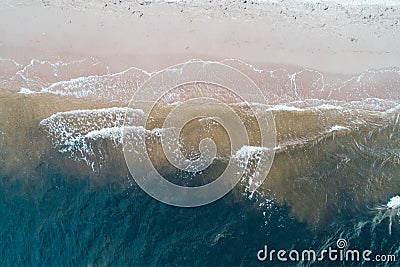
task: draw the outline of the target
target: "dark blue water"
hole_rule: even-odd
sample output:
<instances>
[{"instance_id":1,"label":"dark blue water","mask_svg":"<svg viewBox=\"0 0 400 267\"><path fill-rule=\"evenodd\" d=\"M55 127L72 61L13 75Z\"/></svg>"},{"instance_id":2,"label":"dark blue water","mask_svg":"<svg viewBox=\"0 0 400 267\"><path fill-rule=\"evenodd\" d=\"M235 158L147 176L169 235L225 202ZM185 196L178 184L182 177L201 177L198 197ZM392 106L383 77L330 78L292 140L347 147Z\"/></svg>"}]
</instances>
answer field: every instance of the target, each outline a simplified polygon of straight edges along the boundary
<instances>
[{"instance_id":1,"label":"dark blue water","mask_svg":"<svg viewBox=\"0 0 400 267\"><path fill-rule=\"evenodd\" d=\"M89 179L78 179L72 176L64 177L43 165L36 170L37 176L20 177L16 179L2 176L0 190L0 249L1 265L145 265L161 266L200 265L282 265L282 262L259 262L255 253L265 245L277 249L318 249L329 240L336 243L336 239L348 233L350 246L359 249L374 249L374 253L386 253L395 251L400 241L399 226L393 227L390 235L388 231L388 220L384 221L373 230L369 224L363 227L358 235L354 235L354 226L364 218L352 219L338 218L334 224L323 229L312 229L304 223L300 223L290 215L285 207L257 208L260 203L256 197L251 200L232 191L221 200L200 208L177 208L158 202L141 191L135 184L127 185L126 179L110 179L110 183L99 183ZM312 265L358 265L362 263L344 263L324 261ZM284 265L295 265L290 262Z\"/></svg>"}]
</instances>

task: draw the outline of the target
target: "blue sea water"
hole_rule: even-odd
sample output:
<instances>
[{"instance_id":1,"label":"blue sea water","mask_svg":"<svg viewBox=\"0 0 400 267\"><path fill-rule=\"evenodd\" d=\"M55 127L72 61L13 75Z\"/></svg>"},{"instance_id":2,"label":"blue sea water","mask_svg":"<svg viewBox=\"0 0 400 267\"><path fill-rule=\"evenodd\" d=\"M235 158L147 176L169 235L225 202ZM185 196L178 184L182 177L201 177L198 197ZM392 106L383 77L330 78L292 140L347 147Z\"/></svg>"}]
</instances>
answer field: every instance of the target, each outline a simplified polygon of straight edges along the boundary
<instances>
[{"instance_id":1,"label":"blue sea water","mask_svg":"<svg viewBox=\"0 0 400 267\"><path fill-rule=\"evenodd\" d=\"M325 230L312 230L304 223L300 223L292 216L288 215L288 208L275 206L269 209L266 216L256 208L257 202L246 199L237 199L231 192L221 200L200 208L181 208L169 206L153 199L144 193L135 185L127 187L125 183L119 182L103 186L93 185L90 180L83 180L62 176L49 170L38 177L28 177L14 181L9 177L2 177L0 190L1 218L0 222L1 239L0 246L1 265L31 265L115 265L144 266L221 265L228 266L289 265L300 264L296 262L259 262L256 253L266 245L276 249L319 249L328 239L335 247L336 238L351 236L348 240L351 247L357 249L370 249L377 253L385 254L396 252L400 241L399 228L394 226L391 234L388 233L388 218L377 226L365 225L357 235L354 228L361 218L338 218L336 224ZM345 263L324 261L313 265L348 266L362 264L358 262ZM337 233L330 232L340 229Z\"/></svg>"}]
</instances>

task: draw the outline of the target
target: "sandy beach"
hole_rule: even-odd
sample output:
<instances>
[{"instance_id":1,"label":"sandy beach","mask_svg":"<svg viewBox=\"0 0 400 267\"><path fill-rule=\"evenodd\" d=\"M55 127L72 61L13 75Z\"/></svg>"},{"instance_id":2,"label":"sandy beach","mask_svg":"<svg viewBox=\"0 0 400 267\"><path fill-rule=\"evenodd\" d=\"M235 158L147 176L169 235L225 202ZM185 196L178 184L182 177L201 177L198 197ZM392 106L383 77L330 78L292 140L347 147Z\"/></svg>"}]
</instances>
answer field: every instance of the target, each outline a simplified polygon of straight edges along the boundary
<instances>
[{"instance_id":1,"label":"sandy beach","mask_svg":"<svg viewBox=\"0 0 400 267\"><path fill-rule=\"evenodd\" d=\"M183 1L179 3L150 1L7 1L0 4L0 57L10 58L25 64L34 59L53 59L93 57L102 61L115 72L133 66L153 71L195 58L216 60L230 58L238 59L252 64L260 68L272 68L283 65L315 69L324 72L355 74L371 68L377 68L399 66L400 58L400 7L391 2L379 6L361 1L359 4L339 3L332 1L313 2L289 1ZM99 69L97 75L105 70Z\"/></svg>"}]
</instances>

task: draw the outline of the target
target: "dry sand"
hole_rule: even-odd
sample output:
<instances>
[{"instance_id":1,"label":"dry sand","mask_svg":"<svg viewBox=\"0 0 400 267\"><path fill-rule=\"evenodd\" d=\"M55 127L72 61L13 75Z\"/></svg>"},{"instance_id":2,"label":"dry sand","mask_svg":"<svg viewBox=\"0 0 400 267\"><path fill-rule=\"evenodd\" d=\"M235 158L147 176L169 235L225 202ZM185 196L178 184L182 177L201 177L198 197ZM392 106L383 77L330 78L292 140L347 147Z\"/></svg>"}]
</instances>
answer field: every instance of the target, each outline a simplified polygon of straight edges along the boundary
<instances>
[{"instance_id":1,"label":"dry sand","mask_svg":"<svg viewBox=\"0 0 400 267\"><path fill-rule=\"evenodd\" d=\"M250 1L190 1L190 3L175 3L135 1L24 1L13 0L0 3L0 57L14 59L25 64L34 58L43 59L78 58L92 56L105 62L115 71L134 66L152 71L194 58L211 59L236 58L260 67L268 67L274 65L289 65L305 67L327 72L353 74L372 68L400 66L400 6L390 5L344 5L333 3L319 3L288 1L276 1L280 3L258 3ZM99 69L97 75L105 71Z\"/></svg>"}]
</instances>

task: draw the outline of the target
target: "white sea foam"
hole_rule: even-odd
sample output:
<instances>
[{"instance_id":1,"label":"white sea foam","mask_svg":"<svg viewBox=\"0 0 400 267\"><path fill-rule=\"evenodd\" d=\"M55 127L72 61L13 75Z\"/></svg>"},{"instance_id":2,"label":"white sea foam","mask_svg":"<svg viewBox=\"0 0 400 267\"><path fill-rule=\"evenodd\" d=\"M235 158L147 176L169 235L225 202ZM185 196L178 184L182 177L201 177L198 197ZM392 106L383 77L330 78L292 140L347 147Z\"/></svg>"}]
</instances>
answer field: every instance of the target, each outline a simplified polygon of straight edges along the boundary
<instances>
[{"instance_id":1,"label":"white sea foam","mask_svg":"<svg viewBox=\"0 0 400 267\"><path fill-rule=\"evenodd\" d=\"M29 90L31 89L25 88L21 88L19 92L17 93L22 94L28 95L35 94L41 93L40 92Z\"/></svg>"},{"instance_id":2,"label":"white sea foam","mask_svg":"<svg viewBox=\"0 0 400 267\"><path fill-rule=\"evenodd\" d=\"M115 107L111 108L89 110L75 110L56 113L41 121L40 124L48 133L52 140L54 147L61 153L65 153L75 160L82 160L92 167L100 166L103 162L95 156L103 154L98 147L93 147L89 139L94 140L101 138L105 138L113 141L116 145L121 143L121 127L123 126L126 114L129 113L130 118L139 120L144 114L142 110L134 109L123 107Z\"/></svg>"},{"instance_id":3,"label":"white sea foam","mask_svg":"<svg viewBox=\"0 0 400 267\"><path fill-rule=\"evenodd\" d=\"M345 109L341 106L334 105L328 104L323 104L321 105L316 107L316 109L321 110L340 110Z\"/></svg>"},{"instance_id":4,"label":"white sea foam","mask_svg":"<svg viewBox=\"0 0 400 267\"><path fill-rule=\"evenodd\" d=\"M232 157L237 161L236 163L244 170L243 174L241 181L242 185L244 185L244 192L247 193L250 200L255 194L257 189L262 183L265 178L266 177L262 177L264 173L257 168L253 172L253 168L249 165L250 161L258 162L255 164L261 163L263 158L267 157L266 153L269 153L270 148L255 146L242 146Z\"/></svg>"},{"instance_id":5,"label":"white sea foam","mask_svg":"<svg viewBox=\"0 0 400 267\"><path fill-rule=\"evenodd\" d=\"M396 196L392 197L389 201L386 206L391 209L393 209L400 208L400 196Z\"/></svg>"},{"instance_id":6,"label":"white sea foam","mask_svg":"<svg viewBox=\"0 0 400 267\"><path fill-rule=\"evenodd\" d=\"M148 72L137 68L130 68L125 71L113 74L109 74L100 76L94 76L80 77L65 81L56 82L47 87L42 89L41 92L54 94L64 96L72 96L78 98L88 98L103 99L111 101L120 101L125 103L129 102L133 94L150 75Z\"/></svg>"},{"instance_id":7,"label":"white sea foam","mask_svg":"<svg viewBox=\"0 0 400 267\"><path fill-rule=\"evenodd\" d=\"M295 102L290 103L287 105L274 105L267 108L267 111L278 111L301 112L311 110L311 111L320 110L342 110L345 108L344 107L336 105L327 104L317 105L319 106L314 106L302 107L307 104L305 101L297 101Z\"/></svg>"},{"instance_id":8,"label":"white sea foam","mask_svg":"<svg viewBox=\"0 0 400 267\"><path fill-rule=\"evenodd\" d=\"M384 221L387 220L389 221L388 227L388 231L391 235L392 231L393 222L399 223L400 221L400 196L396 195L397 196L394 196L388 201L386 205L380 205L374 208L374 211L376 211L376 213L372 221L372 225L374 228L376 227Z\"/></svg>"},{"instance_id":9,"label":"white sea foam","mask_svg":"<svg viewBox=\"0 0 400 267\"><path fill-rule=\"evenodd\" d=\"M335 132L346 130L348 130L348 128L343 126L337 125L333 126L332 126L328 132L330 133Z\"/></svg>"},{"instance_id":10,"label":"white sea foam","mask_svg":"<svg viewBox=\"0 0 400 267\"><path fill-rule=\"evenodd\" d=\"M396 88L381 88L390 92L390 99L395 100L400 97L397 93L396 86L400 86L400 68L388 68L376 70L369 70L359 75L352 77L345 81L334 84L327 84L324 75L316 70L308 69L303 69L296 72L291 72L281 68L271 70L258 68L248 63L232 59L221 60L221 62L245 72L260 88L267 97L267 103L274 106L269 109L273 111L299 111L303 108L312 107L319 109L339 109L344 108L352 101L357 109L365 107L372 110L379 109L387 109L386 99L381 101L373 101L370 99L378 99L375 86L384 86L381 81L390 80L390 86L395 86ZM53 62L34 59L25 67L8 59L2 61L10 65L12 78L0 81L4 88L21 88L19 94L31 94L38 92L85 99L96 99L108 101L117 101L125 104L129 102L137 89L150 77L160 72L150 72L135 67L131 67L119 72L100 75L90 75L97 72L96 68L100 63L97 59L90 58L66 62L59 61ZM177 72L182 72L186 65L183 64L176 68L171 67L170 71ZM173 100L167 103L175 105L180 101L179 96L169 96ZM78 77L72 77L80 72L75 69L83 69L84 76ZM348 100L339 102L338 98L348 96ZM187 63L200 61L197 59L187 61ZM371 100L364 103L367 98Z\"/></svg>"},{"instance_id":11,"label":"white sea foam","mask_svg":"<svg viewBox=\"0 0 400 267\"><path fill-rule=\"evenodd\" d=\"M268 148L256 146L243 146L235 153L234 157L238 159L245 159L246 161L255 156L256 155L269 150Z\"/></svg>"},{"instance_id":12,"label":"white sea foam","mask_svg":"<svg viewBox=\"0 0 400 267\"><path fill-rule=\"evenodd\" d=\"M267 109L267 111L295 111L300 112L305 110L303 109L301 109L293 106L281 105L276 105L274 106L273 106Z\"/></svg>"},{"instance_id":13,"label":"white sea foam","mask_svg":"<svg viewBox=\"0 0 400 267\"><path fill-rule=\"evenodd\" d=\"M122 141L122 137L123 127L112 127L110 128L104 128L99 130L95 130L91 131L85 135L85 138L88 139L98 140L99 139L109 139L115 142L116 143L121 143Z\"/></svg>"}]
</instances>

